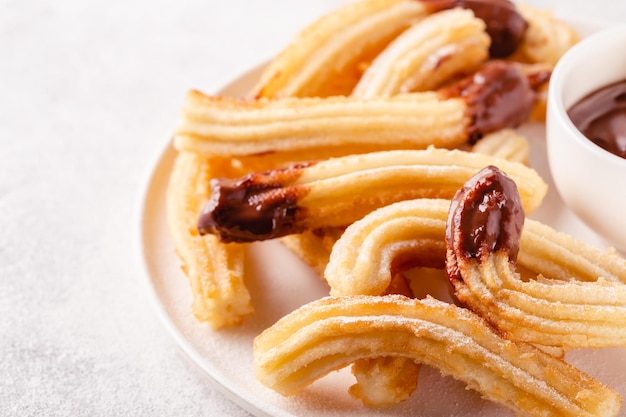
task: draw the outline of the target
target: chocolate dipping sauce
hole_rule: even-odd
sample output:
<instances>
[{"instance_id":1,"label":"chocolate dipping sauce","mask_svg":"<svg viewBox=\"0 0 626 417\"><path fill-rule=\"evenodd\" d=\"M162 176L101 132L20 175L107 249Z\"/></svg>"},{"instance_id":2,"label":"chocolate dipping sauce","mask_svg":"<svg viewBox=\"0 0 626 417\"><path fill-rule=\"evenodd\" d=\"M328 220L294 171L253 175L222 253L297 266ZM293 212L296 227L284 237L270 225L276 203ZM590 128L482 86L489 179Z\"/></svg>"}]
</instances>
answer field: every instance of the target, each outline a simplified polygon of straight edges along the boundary
<instances>
[{"instance_id":1,"label":"chocolate dipping sauce","mask_svg":"<svg viewBox=\"0 0 626 417\"><path fill-rule=\"evenodd\" d=\"M568 111L568 115L576 127L591 141L608 151L618 156L626 159L626 79L619 82L603 87L591 93L572 106Z\"/></svg>"}]
</instances>

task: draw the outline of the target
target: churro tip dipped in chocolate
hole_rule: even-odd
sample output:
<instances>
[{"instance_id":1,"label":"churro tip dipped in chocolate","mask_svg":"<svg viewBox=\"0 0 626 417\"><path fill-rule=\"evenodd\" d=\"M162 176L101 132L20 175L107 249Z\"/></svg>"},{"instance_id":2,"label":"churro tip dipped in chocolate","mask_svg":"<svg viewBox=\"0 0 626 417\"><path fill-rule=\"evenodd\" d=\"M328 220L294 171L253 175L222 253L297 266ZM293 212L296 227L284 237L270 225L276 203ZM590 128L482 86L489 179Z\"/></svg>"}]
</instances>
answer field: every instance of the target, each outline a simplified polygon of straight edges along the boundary
<instances>
[{"instance_id":1,"label":"churro tip dipped in chocolate","mask_svg":"<svg viewBox=\"0 0 626 417\"><path fill-rule=\"evenodd\" d=\"M524 212L515 182L494 167L487 167L477 174L462 187L451 202L446 231L446 269L458 300L484 318L511 340L568 348L596 348L626 345L626 279L626 261L615 253L605 253L576 241L573 237L553 232L549 228L528 220L528 232L521 233L525 222ZM530 269L542 272L535 277L522 277L517 270L518 258L525 257L534 251L545 252L531 260ZM551 268L560 269L564 266L564 274L555 273ZM537 246L530 250L528 244Z\"/></svg>"},{"instance_id":2,"label":"churro tip dipped in chocolate","mask_svg":"<svg viewBox=\"0 0 626 417\"><path fill-rule=\"evenodd\" d=\"M511 259L515 260L519 251L519 242L525 217L520 196L514 181L498 168L494 166L488 166L481 170L466 183L456 194L451 202L447 224L446 237L448 247L452 248L470 258L481 258L495 251L506 250ZM451 277L458 276L456 263L448 259L449 273Z\"/></svg>"},{"instance_id":3,"label":"churro tip dipped in chocolate","mask_svg":"<svg viewBox=\"0 0 626 417\"><path fill-rule=\"evenodd\" d=\"M550 80L551 70L543 66L530 66L525 68L518 64L501 61L490 61L475 73L448 87L439 91L443 97L454 98L462 98L467 104L467 113L471 120L467 129L468 141L474 143L485 135L506 128L516 127L529 120L537 100L537 91Z\"/></svg>"},{"instance_id":4,"label":"churro tip dipped in chocolate","mask_svg":"<svg viewBox=\"0 0 626 417\"><path fill-rule=\"evenodd\" d=\"M302 170L313 163L293 165L284 169L278 169L261 173L251 173L239 179L213 178L210 182L211 195L209 200L203 208L198 221L198 230L201 235L210 234L218 234L223 242L242 242L268 239L291 232L301 210L297 205L298 201L306 192L306 188L281 188L284 184L296 181ZM256 197L263 194L263 198Z\"/></svg>"},{"instance_id":5,"label":"churro tip dipped in chocolate","mask_svg":"<svg viewBox=\"0 0 626 417\"><path fill-rule=\"evenodd\" d=\"M346 3L314 21L298 34L270 64L253 90L251 96L256 98L303 97L327 97L333 95L347 95L359 81L363 71L399 36L423 20L442 11L453 9L467 9L484 22L489 39L488 52L492 58L508 57L516 51L524 41L529 24L513 2L506 0L360 0Z\"/></svg>"},{"instance_id":6,"label":"churro tip dipped in chocolate","mask_svg":"<svg viewBox=\"0 0 626 417\"><path fill-rule=\"evenodd\" d=\"M432 14L417 22L391 42L372 62L365 70L350 96L361 98L388 97L398 94L434 90L458 77L474 71L489 58L489 48L491 40L485 31L485 23L480 19L475 17L472 11L458 8Z\"/></svg>"}]
</instances>

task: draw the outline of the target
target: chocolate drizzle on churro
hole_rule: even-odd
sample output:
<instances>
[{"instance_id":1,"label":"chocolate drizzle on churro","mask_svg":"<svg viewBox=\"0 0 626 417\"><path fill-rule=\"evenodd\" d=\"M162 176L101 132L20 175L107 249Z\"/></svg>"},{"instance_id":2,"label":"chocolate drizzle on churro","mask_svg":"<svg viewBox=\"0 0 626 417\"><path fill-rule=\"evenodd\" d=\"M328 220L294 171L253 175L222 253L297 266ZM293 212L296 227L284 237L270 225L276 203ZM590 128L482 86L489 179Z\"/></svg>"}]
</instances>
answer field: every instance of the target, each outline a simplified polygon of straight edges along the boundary
<instances>
[{"instance_id":1,"label":"chocolate drizzle on churro","mask_svg":"<svg viewBox=\"0 0 626 417\"><path fill-rule=\"evenodd\" d=\"M508 127L515 127L527 121L532 111L536 98L536 94L529 80L530 75L524 74L518 65L501 61L492 61L474 74L440 91L443 97L448 98L458 97L465 100L468 108L467 112L471 118L471 123L467 129L469 142L474 143L484 135Z\"/></svg>"},{"instance_id":2,"label":"chocolate drizzle on churro","mask_svg":"<svg viewBox=\"0 0 626 417\"><path fill-rule=\"evenodd\" d=\"M307 193L306 187L288 186L300 176L303 169L313 163L295 165L288 168L250 174L238 179L218 178L211 180L211 197L201 212L198 222L198 230L200 234L215 234L224 242L248 242L269 239L300 231L295 229L297 220L303 213L303 209L298 206L298 200Z\"/></svg>"},{"instance_id":3,"label":"chocolate drizzle on churro","mask_svg":"<svg viewBox=\"0 0 626 417\"><path fill-rule=\"evenodd\" d=\"M494 166L488 166L480 171L465 184L456 194L451 203L446 231L446 242L448 249L448 260L447 267L449 276L453 279L461 279L456 260L456 256L481 259L494 252L502 250L506 251L510 260L514 262L517 258L519 250L519 242L525 217L519 193L515 182L498 168Z\"/></svg>"},{"instance_id":4,"label":"chocolate drizzle on churro","mask_svg":"<svg viewBox=\"0 0 626 417\"><path fill-rule=\"evenodd\" d=\"M507 0L419 0L423 3L433 12L459 7L472 10L476 16L484 21L487 28L486 30L492 41L490 48L490 56L493 58L502 58L507 57L515 51L521 42L528 25L526 21L518 11L513 3Z\"/></svg>"}]
</instances>

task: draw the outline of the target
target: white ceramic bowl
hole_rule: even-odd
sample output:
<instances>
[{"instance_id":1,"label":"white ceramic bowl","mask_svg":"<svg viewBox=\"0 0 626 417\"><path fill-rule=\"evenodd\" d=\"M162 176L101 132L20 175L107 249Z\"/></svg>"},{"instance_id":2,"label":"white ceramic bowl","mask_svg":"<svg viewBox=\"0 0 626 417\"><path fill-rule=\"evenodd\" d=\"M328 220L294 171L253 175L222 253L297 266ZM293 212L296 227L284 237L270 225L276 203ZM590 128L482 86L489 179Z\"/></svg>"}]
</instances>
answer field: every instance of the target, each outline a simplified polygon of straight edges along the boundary
<instances>
[{"instance_id":1,"label":"white ceramic bowl","mask_svg":"<svg viewBox=\"0 0 626 417\"><path fill-rule=\"evenodd\" d=\"M549 88L547 118L547 148L549 165L557 190L568 207L591 228L616 248L626 252L626 159L617 156L603 149L586 138L574 125L567 114L567 109L588 94L608 84L626 79L626 25L605 29L585 39L568 51L558 63L553 73Z\"/></svg>"}]
</instances>

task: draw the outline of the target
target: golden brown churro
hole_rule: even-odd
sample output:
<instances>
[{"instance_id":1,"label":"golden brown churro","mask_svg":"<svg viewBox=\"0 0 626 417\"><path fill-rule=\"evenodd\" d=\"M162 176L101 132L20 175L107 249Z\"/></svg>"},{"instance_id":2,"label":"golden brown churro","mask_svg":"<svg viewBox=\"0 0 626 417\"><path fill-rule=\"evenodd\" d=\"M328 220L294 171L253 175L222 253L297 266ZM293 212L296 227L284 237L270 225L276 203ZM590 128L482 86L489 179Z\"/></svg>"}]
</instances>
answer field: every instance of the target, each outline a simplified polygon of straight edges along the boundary
<instances>
[{"instance_id":1,"label":"golden brown churro","mask_svg":"<svg viewBox=\"0 0 626 417\"><path fill-rule=\"evenodd\" d=\"M541 344L571 348L619 346L626 346L626 284L626 261L615 253L604 255L601 260L611 258L608 264L621 275L615 277L609 274L590 277L592 281L577 280L575 275L566 281L541 277L531 280L523 280L515 270L514 264L519 253L524 214L514 181L493 166L482 170L461 189L452 201L446 234L447 254L446 267L458 298L512 339ZM556 264L576 262L575 258L562 249ZM575 239L569 238L566 247L576 247ZM603 270L601 262L595 262L596 270Z\"/></svg>"},{"instance_id":2,"label":"golden brown churro","mask_svg":"<svg viewBox=\"0 0 626 417\"><path fill-rule=\"evenodd\" d=\"M395 295L382 296L360 296L330 297L312 302L287 315L256 338L254 344L254 360L256 376L262 383L284 395L292 395L325 374L348 365L356 360L382 356L406 358L436 367L443 373L465 382L469 388L479 391L484 397L510 408L521 415L566 416L615 416L620 410L620 397L615 392L572 366L530 345L503 339L479 317L465 309L433 299L417 300Z\"/></svg>"},{"instance_id":3,"label":"golden brown churro","mask_svg":"<svg viewBox=\"0 0 626 417\"><path fill-rule=\"evenodd\" d=\"M490 155L499 158L521 163L527 163L530 149L530 146L526 138L513 129L503 129L486 135L473 146L470 151Z\"/></svg>"},{"instance_id":4,"label":"golden brown churro","mask_svg":"<svg viewBox=\"0 0 626 417\"><path fill-rule=\"evenodd\" d=\"M465 75L476 70L489 56L490 39L485 30L486 26L483 20L476 18L471 10L453 9L433 14L415 24L400 35L378 55L367 69L352 92L352 96L361 98L386 97L401 93L432 90L437 88L456 75L461 74Z\"/></svg>"},{"instance_id":5,"label":"golden brown churro","mask_svg":"<svg viewBox=\"0 0 626 417\"><path fill-rule=\"evenodd\" d=\"M526 4L520 4L516 7L529 24L529 26L520 45L513 58L532 63L543 63L555 65L565 52L580 40L579 34L569 25L554 18L553 14L549 11L536 8Z\"/></svg>"},{"instance_id":6,"label":"golden brown churro","mask_svg":"<svg viewBox=\"0 0 626 417\"><path fill-rule=\"evenodd\" d=\"M197 230L197 213L208 198L210 192L207 186L209 179L217 173L231 172L228 163L208 159L195 154L182 152L178 154L171 176L167 192L168 218L170 229L175 242L178 254L183 263L183 268L189 280L193 296L193 312L197 319L217 328L239 324L245 316L252 312L249 293L244 283L243 264L243 246L236 244L223 244L214 236L200 236Z\"/></svg>"},{"instance_id":7,"label":"golden brown churro","mask_svg":"<svg viewBox=\"0 0 626 417\"><path fill-rule=\"evenodd\" d=\"M441 268L445 268L445 227L450 201L441 199L416 199L389 205L376 210L350 225L334 246L324 276L329 285L331 295L382 295L390 284L395 271L401 272L416 266Z\"/></svg>"},{"instance_id":8,"label":"golden brown churro","mask_svg":"<svg viewBox=\"0 0 626 417\"><path fill-rule=\"evenodd\" d=\"M535 89L540 87L539 79L547 80L550 71L540 68L541 77L531 68L526 68L514 63L495 61L484 66L480 71L438 92L413 93L386 98L373 98L365 100L341 96L326 98L286 98L278 100L251 101L206 96L198 92L189 92L183 112L183 120L174 137L177 149L226 157L298 151L308 155L307 159L315 159L316 152L323 151L325 156L333 156L389 149L423 149L429 146L454 147L477 140L484 135L508 127L514 127L528 120L535 103Z\"/></svg>"},{"instance_id":9,"label":"golden brown churro","mask_svg":"<svg viewBox=\"0 0 626 417\"><path fill-rule=\"evenodd\" d=\"M370 61L383 50L390 41L415 21L428 14L428 10L420 1L394 0L365 0L346 4L335 9L313 23L295 37L289 44L268 66L252 93L254 97L274 98L279 97L299 97L349 94L361 75L363 64Z\"/></svg>"},{"instance_id":10,"label":"golden brown churro","mask_svg":"<svg viewBox=\"0 0 626 417\"><path fill-rule=\"evenodd\" d=\"M416 266L443 267L445 254L444 244L445 226L450 204L449 200L416 199L394 203L376 210L349 226L334 246L324 276L331 288L331 295L382 294L390 284L394 274ZM517 263L526 273L541 277L540 281L568 283L574 281L592 283L600 279L609 282L626 284L626 261L613 251L602 251L532 219L526 219L520 238ZM531 277L525 276L526 281Z\"/></svg>"},{"instance_id":11,"label":"golden brown churro","mask_svg":"<svg viewBox=\"0 0 626 417\"><path fill-rule=\"evenodd\" d=\"M525 208L530 212L540 204L547 190L547 186L535 171L521 164L498 159L490 156L456 150L430 149L420 151L391 151L331 159L312 164L299 165L284 169L252 174L238 179L215 179L211 182L212 196L202 212L198 223L200 233L217 233L223 241L248 241L269 239L303 231L326 227L345 227L377 208L398 201L417 198L451 198L459 187L467 181L476 171L489 164L497 164L519 182Z\"/></svg>"}]
</instances>

